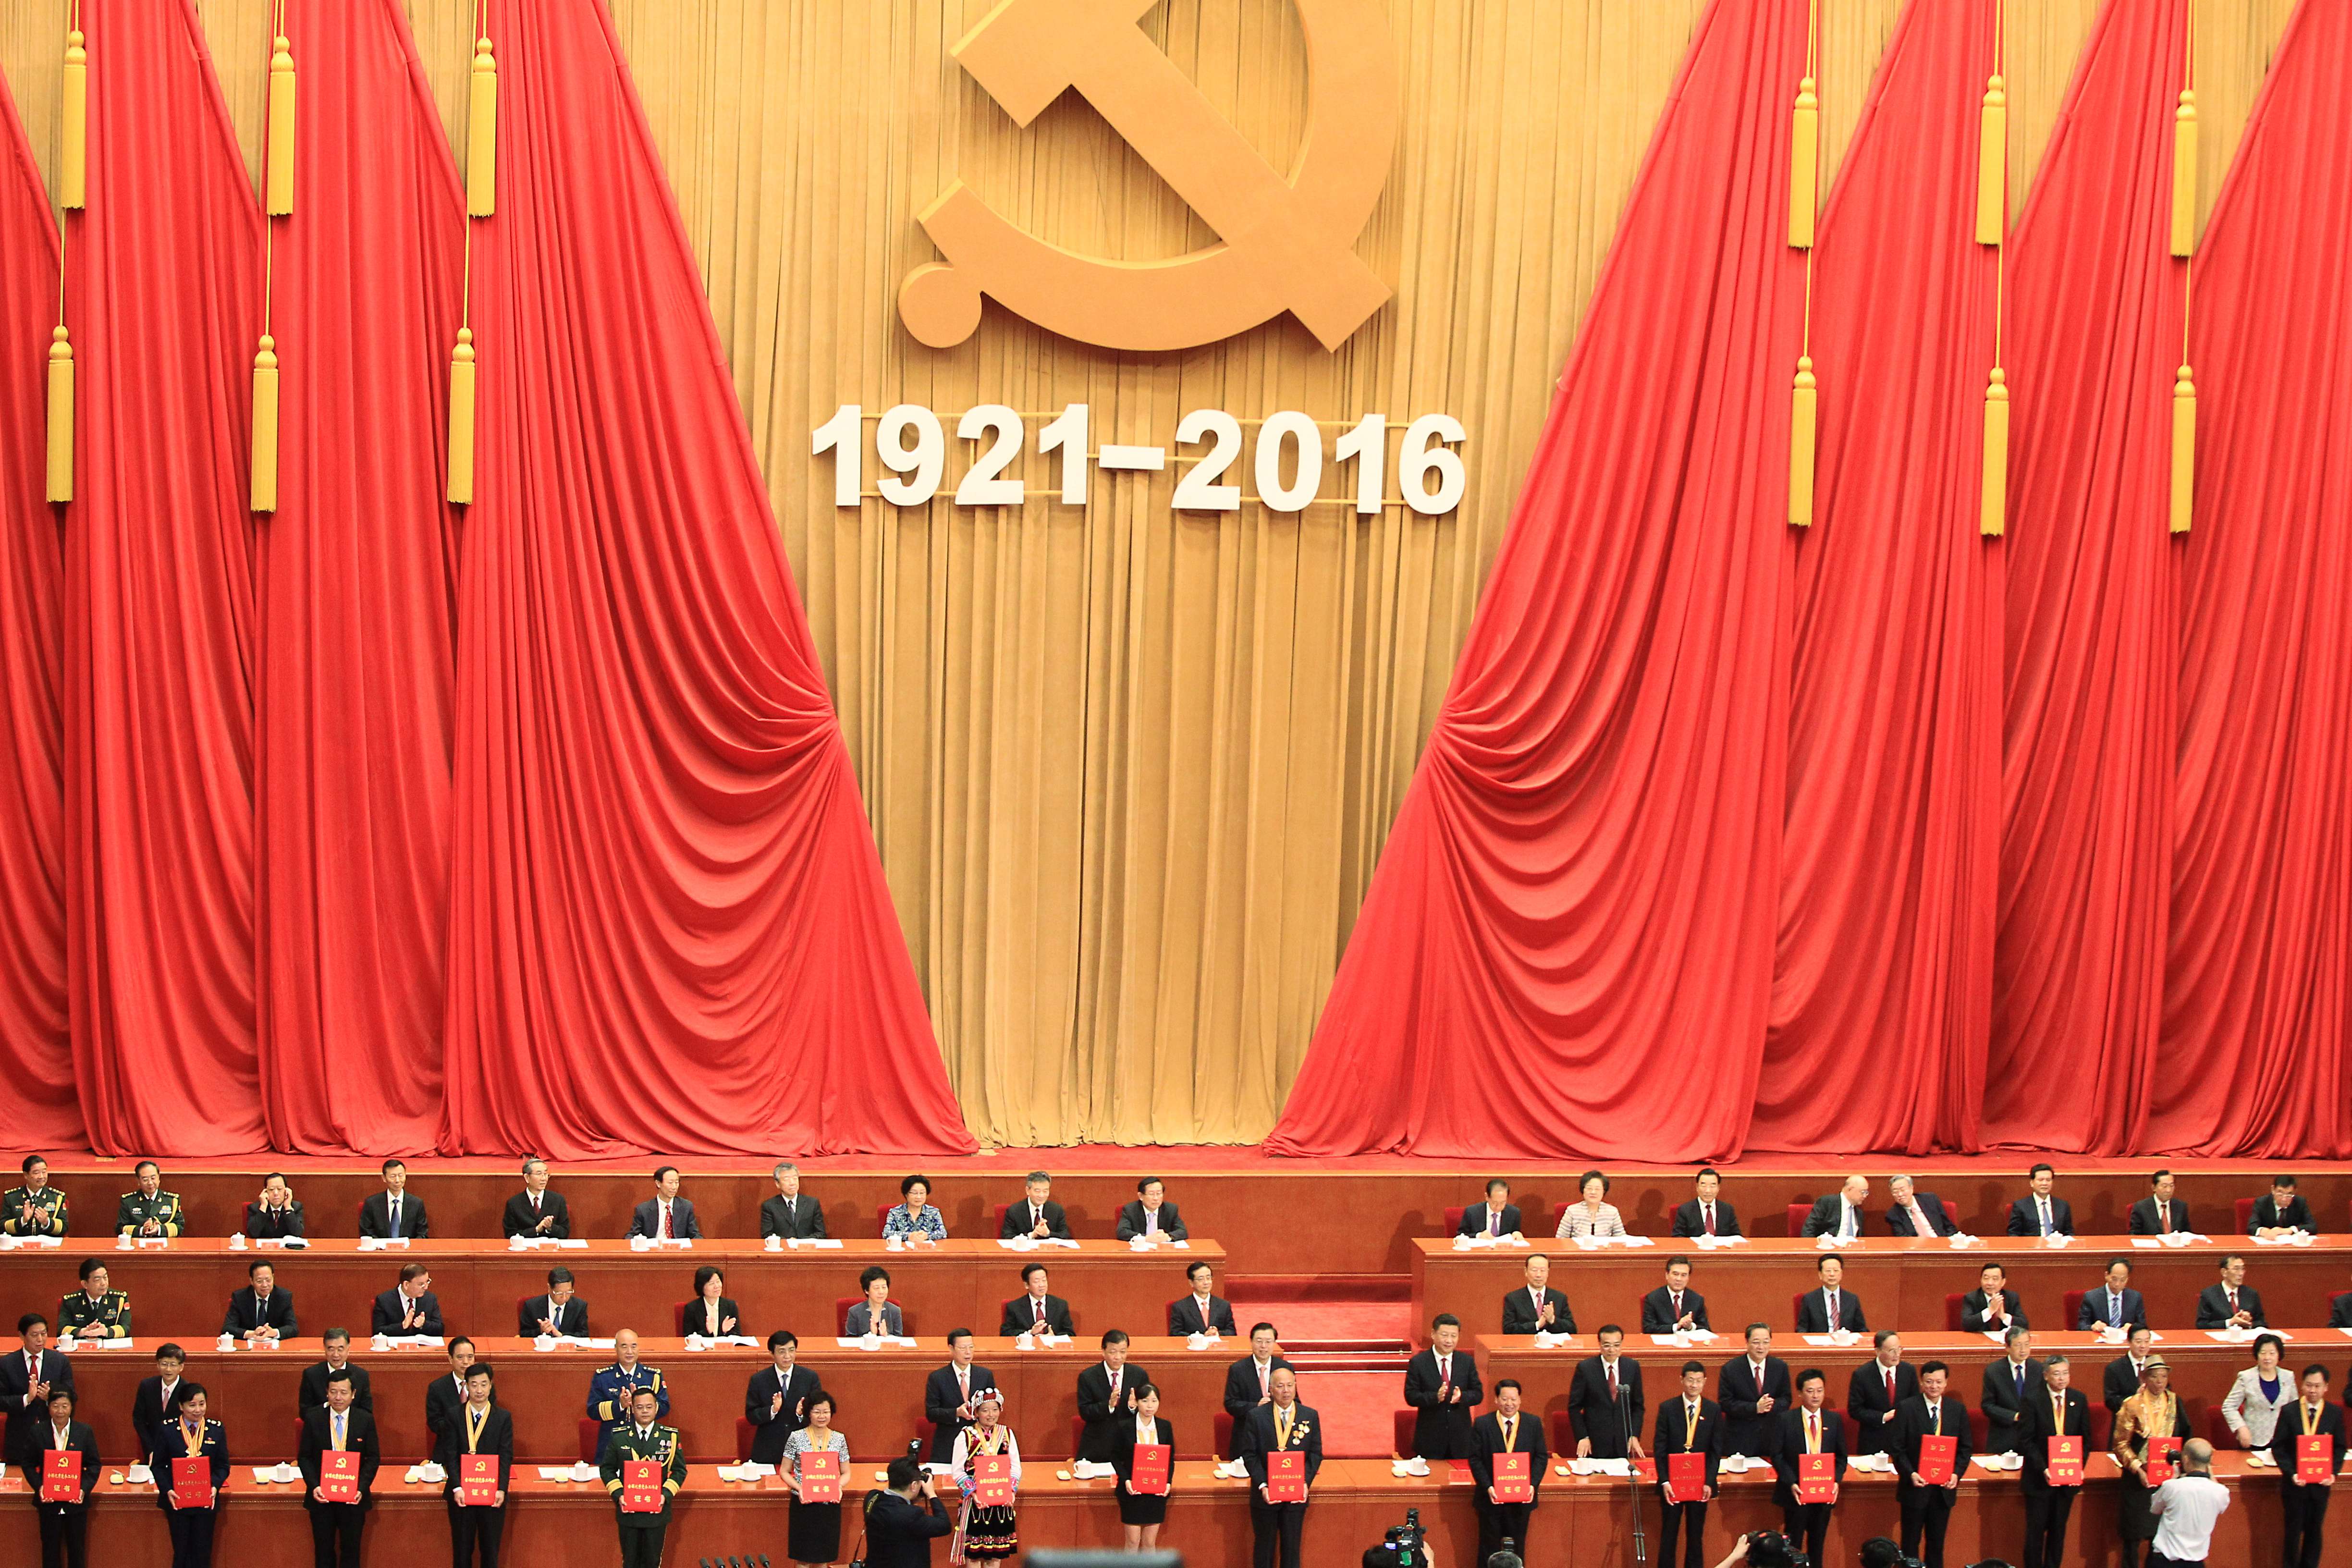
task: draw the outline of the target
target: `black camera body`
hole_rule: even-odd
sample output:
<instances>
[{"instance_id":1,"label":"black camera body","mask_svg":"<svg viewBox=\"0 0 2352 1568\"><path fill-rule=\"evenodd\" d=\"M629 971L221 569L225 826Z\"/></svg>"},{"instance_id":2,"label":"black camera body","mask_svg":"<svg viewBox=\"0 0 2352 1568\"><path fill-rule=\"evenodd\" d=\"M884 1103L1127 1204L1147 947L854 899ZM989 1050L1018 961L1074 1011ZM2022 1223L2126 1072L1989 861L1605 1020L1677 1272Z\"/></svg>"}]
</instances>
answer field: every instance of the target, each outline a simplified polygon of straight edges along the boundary
<instances>
[{"instance_id":1,"label":"black camera body","mask_svg":"<svg viewBox=\"0 0 2352 1568\"><path fill-rule=\"evenodd\" d=\"M1367 1568L1426 1568L1425 1535L1418 1507L1408 1508L1403 1524L1388 1527L1380 1544L1366 1551L1362 1560Z\"/></svg>"}]
</instances>

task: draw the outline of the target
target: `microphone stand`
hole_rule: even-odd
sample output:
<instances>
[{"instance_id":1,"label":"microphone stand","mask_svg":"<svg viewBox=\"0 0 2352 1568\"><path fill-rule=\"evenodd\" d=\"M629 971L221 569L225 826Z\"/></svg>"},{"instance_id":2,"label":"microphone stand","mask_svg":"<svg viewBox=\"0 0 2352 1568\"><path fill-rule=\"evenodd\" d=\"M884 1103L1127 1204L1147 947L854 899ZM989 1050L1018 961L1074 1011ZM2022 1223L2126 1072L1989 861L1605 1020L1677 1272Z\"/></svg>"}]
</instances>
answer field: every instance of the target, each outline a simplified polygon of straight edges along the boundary
<instances>
[{"instance_id":1,"label":"microphone stand","mask_svg":"<svg viewBox=\"0 0 2352 1568\"><path fill-rule=\"evenodd\" d=\"M1626 1381L1621 1378L1618 1382L1615 1410L1622 1440L1621 1446L1629 1452L1629 1488L1633 1508L1632 1541L1634 1564L1638 1568L1646 1563L1646 1542L1643 1531L1641 1482L1630 1461L1630 1447L1637 1439L1630 1415L1630 1393Z\"/></svg>"}]
</instances>

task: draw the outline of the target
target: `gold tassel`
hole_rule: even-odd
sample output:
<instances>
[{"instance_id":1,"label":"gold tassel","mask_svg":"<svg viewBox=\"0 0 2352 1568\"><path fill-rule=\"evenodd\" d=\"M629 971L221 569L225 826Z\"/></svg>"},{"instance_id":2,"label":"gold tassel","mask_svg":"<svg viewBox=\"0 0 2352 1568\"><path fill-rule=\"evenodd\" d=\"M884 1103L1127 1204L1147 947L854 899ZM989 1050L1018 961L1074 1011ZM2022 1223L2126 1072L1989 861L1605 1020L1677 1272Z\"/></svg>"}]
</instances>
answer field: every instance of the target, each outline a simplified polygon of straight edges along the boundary
<instances>
[{"instance_id":1,"label":"gold tassel","mask_svg":"<svg viewBox=\"0 0 2352 1568\"><path fill-rule=\"evenodd\" d=\"M267 215L272 216L291 216L294 204L294 164L296 99L296 79L289 38L282 35L276 37L269 68L267 126Z\"/></svg>"},{"instance_id":2,"label":"gold tassel","mask_svg":"<svg viewBox=\"0 0 2352 1568\"><path fill-rule=\"evenodd\" d=\"M47 500L51 502L71 502L74 490L75 366L67 327L62 324L56 326L49 353L47 382Z\"/></svg>"},{"instance_id":3,"label":"gold tassel","mask_svg":"<svg viewBox=\"0 0 2352 1568\"><path fill-rule=\"evenodd\" d=\"M467 125L467 214L473 217L487 217L494 215L496 193L496 131L498 95L497 69L491 41L485 37L478 38L471 77L471 92Z\"/></svg>"},{"instance_id":4,"label":"gold tassel","mask_svg":"<svg viewBox=\"0 0 2352 1568\"><path fill-rule=\"evenodd\" d=\"M254 363L252 389L253 431L250 464L250 510L273 514L278 506L278 465L279 422L279 369L272 336L263 333Z\"/></svg>"},{"instance_id":5,"label":"gold tassel","mask_svg":"<svg viewBox=\"0 0 2352 1568\"><path fill-rule=\"evenodd\" d=\"M1976 241L1981 245L2000 245L2004 238L2006 220L2006 98L2004 79L1996 73L1989 77L1981 105Z\"/></svg>"},{"instance_id":6,"label":"gold tassel","mask_svg":"<svg viewBox=\"0 0 2352 1568\"><path fill-rule=\"evenodd\" d=\"M1819 110L1815 79L1810 76L1801 79L1792 113L1789 244L1793 248L1810 249L1814 242L1817 200Z\"/></svg>"},{"instance_id":7,"label":"gold tassel","mask_svg":"<svg viewBox=\"0 0 2352 1568\"><path fill-rule=\"evenodd\" d=\"M1810 527L1813 521L1816 439L1817 436L1817 384L1811 356L1801 356L1793 381L1790 479L1789 522L1793 527Z\"/></svg>"},{"instance_id":8,"label":"gold tassel","mask_svg":"<svg viewBox=\"0 0 2352 1568\"><path fill-rule=\"evenodd\" d=\"M61 207L78 210L86 208L87 139L88 101L87 91L87 54L84 33L77 29L68 34L62 84L63 133L60 178Z\"/></svg>"},{"instance_id":9,"label":"gold tassel","mask_svg":"<svg viewBox=\"0 0 2352 1568\"><path fill-rule=\"evenodd\" d=\"M453 356L450 382L447 500L452 504L464 505L472 503L474 492L476 387L476 357L470 328L460 328Z\"/></svg>"},{"instance_id":10,"label":"gold tassel","mask_svg":"<svg viewBox=\"0 0 2352 1568\"><path fill-rule=\"evenodd\" d=\"M1998 366L1991 369L1986 396L1983 440L1982 492L1980 510L1980 534L1996 538L2005 532L2005 497L2008 471L2009 394L2005 384L2005 372Z\"/></svg>"},{"instance_id":11,"label":"gold tassel","mask_svg":"<svg viewBox=\"0 0 2352 1568\"><path fill-rule=\"evenodd\" d=\"M2193 253L2196 235L2198 188L2199 127L2193 90L2184 89L2180 93L2176 115L2169 254L2176 258L2188 258Z\"/></svg>"},{"instance_id":12,"label":"gold tassel","mask_svg":"<svg viewBox=\"0 0 2352 1568\"><path fill-rule=\"evenodd\" d=\"M2178 369L2173 405L2173 433L2171 460L2170 531L2179 535L2190 531L2193 497L2197 411L2191 367L2185 363Z\"/></svg>"}]
</instances>

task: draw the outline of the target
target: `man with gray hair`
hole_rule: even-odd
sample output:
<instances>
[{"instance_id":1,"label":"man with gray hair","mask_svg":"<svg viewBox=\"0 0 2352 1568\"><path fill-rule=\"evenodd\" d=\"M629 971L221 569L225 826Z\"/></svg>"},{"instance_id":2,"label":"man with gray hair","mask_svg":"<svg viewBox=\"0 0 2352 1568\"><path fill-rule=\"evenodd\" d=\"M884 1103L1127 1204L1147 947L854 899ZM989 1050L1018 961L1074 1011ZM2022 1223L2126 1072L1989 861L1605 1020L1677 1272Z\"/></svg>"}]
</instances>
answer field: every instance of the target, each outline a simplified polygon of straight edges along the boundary
<instances>
[{"instance_id":1,"label":"man with gray hair","mask_svg":"<svg viewBox=\"0 0 2352 1568\"><path fill-rule=\"evenodd\" d=\"M796 1164L788 1161L775 1164L772 1175L778 1193L761 1204L760 1221L761 1238L781 1237L786 1240L824 1238L827 1233L821 1206L814 1197L802 1194L800 1175Z\"/></svg>"},{"instance_id":2,"label":"man with gray hair","mask_svg":"<svg viewBox=\"0 0 2352 1568\"><path fill-rule=\"evenodd\" d=\"M2189 1438L2181 1450L2181 1472L2157 1488L2148 1504L2158 1523L2147 1562L2149 1568L2202 1568L2208 1558L2214 1524L2231 1503L2228 1489L2211 1478L2212 1446L2202 1438Z\"/></svg>"},{"instance_id":3,"label":"man with gray hair","mask_svg":"<svg viewBox=\"0 0 2352 1568\"><path fill-rule=\"evenodd\" d=\"M545 1160L534 1157L526 1160L521 1167L524 1190L508 1198L501 1219L504 1236L561 1240L570 1238L569 1208L562 1195L549 1190L550 1171Z\"/></svg>"},{"instance_id":4,"label":"man with gray hair","mask_svg":"<svg viewBox=\"0 0 2352 1568\"><path fill-rule=\"evenodd\" d=\"M1885 1216L1890 1235L1900 1237L1949 1237L1958 1228L1938 1196L1931 1193L1918 1192L1911 1176L1900 1173L1892 1179L1889 1186L1891 1204Z\"/></svg>"},{"instance_id":5,"label":"man with gray hair","mask_svg":"<svg viewBox=\"0 0 2352 1568\"><path fill-rule=\"evenodd\" d=\"M1063 1206L1050 1199L1051 1177L1045 1171L1032 1171L1026 1178L1024 1200L1006 1206L1000 1228L1000 1238L1007 1240L1024 1237L1038 1240L1072 1240Z\"/></svg>"}]
</instances>

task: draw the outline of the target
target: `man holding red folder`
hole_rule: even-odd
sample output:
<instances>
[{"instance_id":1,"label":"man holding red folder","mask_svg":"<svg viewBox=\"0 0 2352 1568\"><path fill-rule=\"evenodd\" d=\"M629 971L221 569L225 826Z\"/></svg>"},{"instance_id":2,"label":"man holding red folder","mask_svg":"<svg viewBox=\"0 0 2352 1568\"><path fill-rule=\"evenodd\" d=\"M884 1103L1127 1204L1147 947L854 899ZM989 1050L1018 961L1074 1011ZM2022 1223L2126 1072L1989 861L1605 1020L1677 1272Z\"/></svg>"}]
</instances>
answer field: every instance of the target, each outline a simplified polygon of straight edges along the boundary
<instances>
[{"instance_id":1,"label":"man holding red folder","mask_svg":"<svg viewBox=\"0 0 2352 1568\"><path fill-rule=\"evenodd\" d=\"M373 1416L355 1405L355 1381L347 1367L328 1373L325 1405L304 1412L298 1461L305 1485L304 1504L310 1516L316 1568L359 1568L364 1515L371 1502L370 1491L381 1458Z\"/></svg>"},{"instance_id":2,"label":"man holding red folder","mask_svg":"<svg viewBox=\"0 0 2352 1568\"><path fill-rule=\"evenodd\" d=\"M1523 1559L1528 1556L1530 1517L1539 1501L1539 1489L1549 1458L1540 1416L1522 1412L1522 1386L1517 1379L1505 1378L1495 1386L1492 1410L1474 1421L1468 1461L1474 1482L1472 1500L1479 1521L1478 1564L1487 1563L1507 1536L1517 1542Z\"/></svg>"},{"instance_id":3,"label":"man holding red folder","mask_svg":"<svg viewBox=\"0 0 2352 1568\"><path fill-rule=\"evenodd\" d=\"M2022 1568L2059 1568L2064 1558L2065 1538L2073 1507L2081 1491L2088 1449L2089 1405L2085 1394L2071 1387L2071 1362L2058 1353L2043 1361L2042 1388L2020 1409L2016 1427L2022 1461L2020 1481L2027 1521Z\"/></svg>"},{"instance_id":4,"label":"man holding red folder","mask_svg":"<svg viewBox=\"0 0 2352 1568\"><path fill-rule=\"evenodd\" d=\"M1783 1513L1784 1532L1791 1544L1799 1544L1813 1563L1825 1563L1824 1546L1831 1512L1837 1500L1849 1457L1845 1426L1839 1413L1826 1409L1826 1376L1819 1368L1805 1368L1797 1376L1797 1405L1782 1414L1778 1428L1778 1445L1772 1457L1778 1479L1775 1495Z\"/></svg>"},{"instance_id":5,"label":"man holding red folder","mask_svg":"<svg viewBox=\"0 0 2352 1568\"><path fill-rule=\"evenodd\" d=\"M2301 1400L2279 1410L2271 1448L2280 1473L2284 1526L2282 1568L2315 1568L2321 1561L2325 1519L2346 1446L2344 1411L2328 1401L2328 1376L2324 1366L2313 1363L2301 1373Z\"/></svg>"},{"instance_id":6,"label":"man holding red folder","mask_svg":"<svg viewBox=\"0 0 2352 1568\"><path fill-rule=\"evenodd\" d=\"M1906 1554L1919 1555L1924 1536L1926 1568L1942 1568L1946 1529L1956 1499L1958 1480L1973 1453L1969 1417L1961 1400L1948 1392L1948 1366L1941 1361L1929 1361L1919 1368L1919 1393L1898 1406L1890 1451L1895 1459L1902 1548Z\"/></svg>"},{"instance_id":7,"label":"man holding red folder","mask_svg":"<svg viewBox=\"0 0 2352 1568\"><path fill-rule=\"evenodd\" d=\"M478 1552L480 1568L497 1568L512 1469L514 1437L512 1415L493 1403L494 1374L487 1363L474 1362L466 1368L467 1402L440 1433L434 1458L446 1473L445 1498L452 1538L453 1568L470 1568Z\"/></svg>"},{"instance_id":8,"label":"man holding red folder","mask_svg":"<svg viewBox=\"0 0 2352 1568\"><path fill-rule=\"evenodd\" d=\"M1238 1447L1250 1479L1254 1568L1276 1568L1278 1553L1281 1568L1302 1568L1303 1528L1310 1491L1323 1459L1320 1416L1296 1398L1296 1373L1286 1364L1277 1366L1269 1376L1269 1403L1252 1408L1244 1420Z\"/></svg>"},{"instance_id":9,"label":"man holding red folder","mask_svg":"<svg viewBox=\"0 0 2352 1568\"><path fill-rule=\"evenodd\" d=\"M1703 1363L1692 1359L1682 1363L1680 1395L1664 1401L1659 1408L1651 1447L1661 1486L1662 1518L1657 1568L1675 1568L1676 1540L1686 1531L1684 1568L1707 1568L1702 1541L1707 1506L1713 1496L1722 1448L1723 1417L1718 1405L1704 1397L1706 1370Z\"/></svg>"},{"instance_id":10,"label":"man holding red folder","mask_svg":"<svg viewBox=\"0 0 2352 1568\"><path fill-rule=\"evenodd\" d=\"M100 1472L100 1458L92 1428L73 1418L77 1399L71 1388L54 1389L47 1402L47 1415L34 1434L22 1460L26 1484L34 1495L41 1543L43 1568L87 1568L88 1505Z\"/></svg>"},{"instance_id":11,"label":"man holding red folder","mask_svg":"<svg viewBox=\"0 0 2352 1568\"><path fill-rule=\"evenodd\" d=\"M654 1389L637 1388L631 1396L630 1420L614 1431L605 1444L600 1467L601 1479L615 1502L622 1568L659 1568L673 1498L683 1486L686 1468L678 1433L657 1424L658 1400Z\"/></svg>"}]
</instances>

